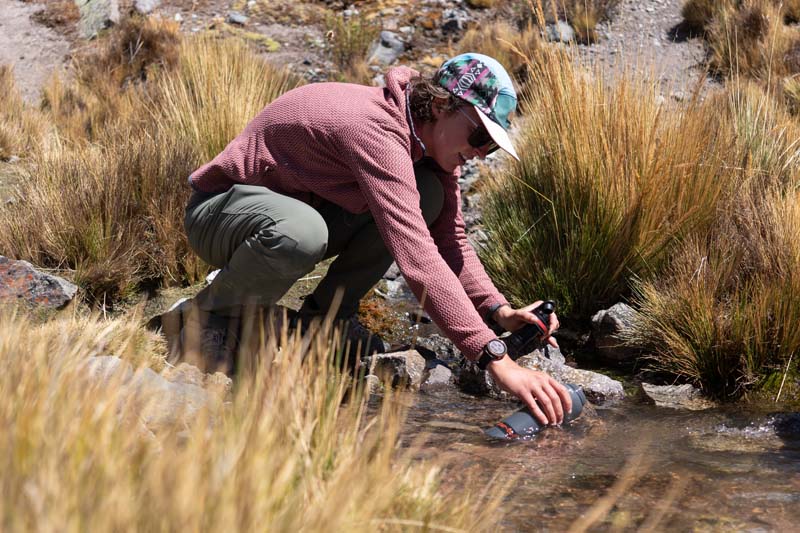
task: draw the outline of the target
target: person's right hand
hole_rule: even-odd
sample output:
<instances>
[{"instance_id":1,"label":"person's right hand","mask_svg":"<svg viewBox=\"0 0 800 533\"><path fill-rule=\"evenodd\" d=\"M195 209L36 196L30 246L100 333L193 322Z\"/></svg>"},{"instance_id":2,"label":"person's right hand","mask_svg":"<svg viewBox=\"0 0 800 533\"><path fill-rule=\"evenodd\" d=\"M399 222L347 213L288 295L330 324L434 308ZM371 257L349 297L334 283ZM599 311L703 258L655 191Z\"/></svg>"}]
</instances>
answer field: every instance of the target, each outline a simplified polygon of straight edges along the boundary
<instances>
[{"instance_id":1,"label":"person's right hand","mask_svg":"<svg viewBox=\"0 0 800 533\"><path fill-rule=\"evenodd\" d=\"M503 389L515 395L526 404L532 414L542 425L563 423L564 412L570 413L572 407L571 396L566 388L546 373L523 368L506 355L503 359L490 362L487 368L496 383Z\"/></svg>"}]
</instances>

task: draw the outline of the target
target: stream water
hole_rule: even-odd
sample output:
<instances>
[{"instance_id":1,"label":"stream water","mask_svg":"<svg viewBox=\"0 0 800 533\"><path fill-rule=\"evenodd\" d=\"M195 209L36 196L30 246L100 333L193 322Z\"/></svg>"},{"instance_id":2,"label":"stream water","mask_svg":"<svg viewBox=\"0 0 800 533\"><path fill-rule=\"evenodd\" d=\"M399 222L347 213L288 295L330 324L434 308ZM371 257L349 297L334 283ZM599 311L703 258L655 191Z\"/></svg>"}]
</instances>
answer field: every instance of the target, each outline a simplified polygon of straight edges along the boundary
<instances>
[{"instance_id":1,"label":"stream water","mask_svg":"<svg viewBox=\"0 0 800 533\"><path fill-rule=\"evenodd\" d=\"M506 531L566 531L581 524L578 520L598 515L590 530L750 531L800 531L800 414L783 415L741 407L720 408L697 412L672 410L625 400L609 406L588 407L582 416L565 428L548 428L529 441L491 442L481 432L515 409L515 405L488 399L477 399L449 390L435 393L421 393L408 400L411 406L406 429L407 442L426 437L423 456L440 457L446 454L452 462L446 477L446 486L462 488L468 482L477 490L494 475L511 482L511 490L502 508L502 525Z\"/></svg>"}]
</instances>

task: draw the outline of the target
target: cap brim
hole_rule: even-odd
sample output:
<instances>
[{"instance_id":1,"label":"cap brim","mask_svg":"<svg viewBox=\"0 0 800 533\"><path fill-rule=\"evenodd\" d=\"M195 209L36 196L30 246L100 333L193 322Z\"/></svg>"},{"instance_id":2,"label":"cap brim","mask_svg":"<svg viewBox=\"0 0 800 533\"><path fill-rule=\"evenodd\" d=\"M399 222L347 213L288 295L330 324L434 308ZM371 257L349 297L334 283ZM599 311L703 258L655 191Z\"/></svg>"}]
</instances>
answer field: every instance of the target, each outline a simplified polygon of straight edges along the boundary
<instances>
[{"instance_id":1,"label":"cap brim","mask_svg":"<svg viewBox=\"0 0 800 533\"><path fill-rule=\"evenodd\" d=\"M520 160L506 130L501 126L492 120L477 107L474 107L484 126L489 134L497 145L517 160Z\"/></svg>"}]
</instances>

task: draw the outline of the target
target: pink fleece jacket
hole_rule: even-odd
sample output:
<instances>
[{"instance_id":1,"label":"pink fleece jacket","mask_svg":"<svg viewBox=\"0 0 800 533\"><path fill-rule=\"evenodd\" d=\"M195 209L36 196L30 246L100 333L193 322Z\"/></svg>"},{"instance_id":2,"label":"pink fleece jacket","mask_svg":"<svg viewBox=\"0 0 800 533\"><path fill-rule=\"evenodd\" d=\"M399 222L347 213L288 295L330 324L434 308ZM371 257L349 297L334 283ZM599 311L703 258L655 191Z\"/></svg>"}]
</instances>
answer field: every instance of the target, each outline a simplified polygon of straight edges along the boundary
<instances>
[{"instance_id":1,"label":"pink fleece jacket","mask_svg":"<svg viewBox=\"0 0 800 533\"><path fill-rule=\"evenodd\" d=\"M438 174L444 188L444 204L440 216L429 231L422 216L413 165L421 156L421 149L412 138L406 112L405 86L417 72L403 66L387 71L385 88L339 83L310 84L289 91L265 107L221 153L191 175L190 182L195 189L206 192L223 192L236 183L265 186L272 190L313 204L316 195L355 213L371 212L384 241L412 290L433 320L466 357L475 360L487 342L497 336L481 320L492 305L507 303L486 274L466 236L457 181L460 171Z\"/></svg>"}]
</instances>

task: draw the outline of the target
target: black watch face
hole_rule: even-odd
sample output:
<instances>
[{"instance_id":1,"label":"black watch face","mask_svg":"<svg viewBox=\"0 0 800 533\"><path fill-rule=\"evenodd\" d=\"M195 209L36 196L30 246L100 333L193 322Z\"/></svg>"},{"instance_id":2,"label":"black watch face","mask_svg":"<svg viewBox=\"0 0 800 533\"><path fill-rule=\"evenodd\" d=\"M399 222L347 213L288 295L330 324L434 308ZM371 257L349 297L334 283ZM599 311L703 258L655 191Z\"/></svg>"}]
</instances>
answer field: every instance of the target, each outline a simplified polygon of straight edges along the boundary
<instances>
[{"instance_id":1,"label":"black watch face","mask_svg":"<svg viewBox=\"0 0 800 533\"><path fill-rule=\"evenodd\" d=\"M506 346L503 341L498 339L494 339L488 343L486 347L488 352L490 356L496 359L501 359L506 353Z\"/></svg>"}]
</instances>

